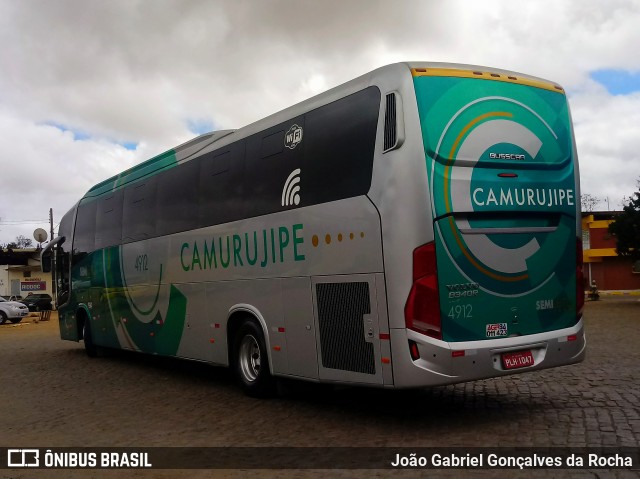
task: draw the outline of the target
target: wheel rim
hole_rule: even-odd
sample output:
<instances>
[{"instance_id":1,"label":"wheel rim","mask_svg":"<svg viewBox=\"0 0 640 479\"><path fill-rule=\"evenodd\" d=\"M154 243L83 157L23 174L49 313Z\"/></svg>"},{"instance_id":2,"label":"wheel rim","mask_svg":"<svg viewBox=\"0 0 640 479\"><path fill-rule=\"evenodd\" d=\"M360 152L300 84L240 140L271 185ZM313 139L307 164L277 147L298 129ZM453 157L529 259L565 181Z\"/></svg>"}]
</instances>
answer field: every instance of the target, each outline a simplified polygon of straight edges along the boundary
<instances>
[{"instance_id":1,"label":"wheel rim","mask_svg":"<svg viewBox=\"0 0 640 479\"><path fill-rule=\"evenodd\" d=\"M250 382L254 381L259 377L261 366L261 358L259 345L255 337L251 335L247 335L243 337L240 347L239 356L239 362L241 371L245 379Z\"/></svg>"}]
</instances>

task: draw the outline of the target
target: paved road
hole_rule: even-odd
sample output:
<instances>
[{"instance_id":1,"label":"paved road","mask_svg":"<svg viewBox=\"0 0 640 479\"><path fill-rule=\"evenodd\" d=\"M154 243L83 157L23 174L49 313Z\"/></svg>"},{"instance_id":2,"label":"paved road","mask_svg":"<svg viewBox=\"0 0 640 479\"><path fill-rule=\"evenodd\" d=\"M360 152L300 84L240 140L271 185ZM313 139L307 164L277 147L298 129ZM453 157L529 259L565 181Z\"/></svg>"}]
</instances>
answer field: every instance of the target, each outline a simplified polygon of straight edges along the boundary
<instances>
[{"instance_id":1,"label":"paved road","mask_svg":"<svg viewBox=\"0 0 640 479\"><path fill-rule=\"evenodd\" d=\"M540 372L419 391L394 391L346 388L334 389L310 385L289 391L286 395L266 401L244 397L226 370L179 361L122 353L95 359L86 358L81 344L58 340L57 321L0 326L0 447L97 446L351 446L436 447L445 446L593 446L640 447L640 302L638 298L610 297L586 305L588 345L587 359L579 365ZM634 471L529 471L519 475L518 471L475 471L487 477L639 477ZM190 471L185 477L273 477L274 471ZM47 472L46 477L123 477L116 471L61 471L59 476ZM330 471L329 476L388 477L390 471ZM42 471L0 470L0 478L45 477ZM126 477L176 477L176 471L134 471ZM325 477L326 471L287 471L291 477ZM394 471L399 478L421 475L415 471ZM437 477L458 477L460 470L437 473ZM433 471L421 471L422 476L436 477Z\"/></svg>"}]
</instances>

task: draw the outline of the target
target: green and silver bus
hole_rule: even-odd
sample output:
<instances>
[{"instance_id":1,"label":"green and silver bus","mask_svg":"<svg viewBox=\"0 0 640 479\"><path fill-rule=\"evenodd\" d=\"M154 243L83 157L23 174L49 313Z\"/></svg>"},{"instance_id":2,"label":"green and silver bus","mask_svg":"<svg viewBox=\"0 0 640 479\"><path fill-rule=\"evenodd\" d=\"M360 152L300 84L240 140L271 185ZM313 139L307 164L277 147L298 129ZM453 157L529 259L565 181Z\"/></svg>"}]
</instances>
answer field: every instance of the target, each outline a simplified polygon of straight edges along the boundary
<instances>
[{"instance_id":1,"label":"green and silver bus","mask_svg":"<svg viewBox=\"0 0 640 479\"><path fill-rule=\"evenodd\" d=\"M92 187L62 219L58 235L41 254L55 273L61 338L83 342L90 356L99 348L116 348L195 360L233 368L247 393L260 396L271 389L275 377L396 388L410 388L448 384L571 364L584 359L582 251L580 230L578 164L566 94L558 84L522 74L476 66L432 63L400 63L383 67L241 129L207 133Z\"/></svg>"}]
</instances>

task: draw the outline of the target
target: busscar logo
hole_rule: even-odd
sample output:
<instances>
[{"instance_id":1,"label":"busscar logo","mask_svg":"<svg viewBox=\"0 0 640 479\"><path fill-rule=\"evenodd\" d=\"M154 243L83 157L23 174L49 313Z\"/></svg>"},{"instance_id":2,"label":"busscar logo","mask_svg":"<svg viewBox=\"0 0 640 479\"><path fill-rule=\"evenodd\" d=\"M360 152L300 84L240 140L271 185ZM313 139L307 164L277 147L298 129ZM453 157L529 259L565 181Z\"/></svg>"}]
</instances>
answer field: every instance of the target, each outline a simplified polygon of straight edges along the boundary
<instances>
[{"instance_id":1,"label":"busscar logo","mask_svg":"<svg viewBox=\"0 0 640 479\"><path fill-rule=\"evenodd\" d=\"M505 160L513 160L524 161L526 158L524 154L501 153L489 153L490 159Z\"/></svg>"},{"instance_id":2,"label":"busscar logo","mask_svg":"<svg viewBox=\"0 0 640 479\"><path fill-rule=\"evenodd\" d=\"M290 128L285 135L285 145L287 148L294 149L302 141L303 135L303 128L295 124L290 127Z\"/></svg>"},{"instance_id":3,"label":"busscar logo","mask_svg":"<svg viewBox=\"0 0 640 479\"><path fill-rule=\"evenodd\" d=\"M40 452L39 449L8 449L7 454L7 467L14 467L18 468L25 467L39 467L39 456Z\"/></svg>"},{"instance_id":4,"label":"busscar logo","mask_svg":"<svg viewBox=\"0 0 640 479\"><path fill-rule=\"evenodd\" d=\"M284 206L298 206L301 200L299 192L300 192L300 180L301 168L296 168L298 169L293 170L286 180L283 188L281 200L281 205Z\"/></svg>"}]
</instances>

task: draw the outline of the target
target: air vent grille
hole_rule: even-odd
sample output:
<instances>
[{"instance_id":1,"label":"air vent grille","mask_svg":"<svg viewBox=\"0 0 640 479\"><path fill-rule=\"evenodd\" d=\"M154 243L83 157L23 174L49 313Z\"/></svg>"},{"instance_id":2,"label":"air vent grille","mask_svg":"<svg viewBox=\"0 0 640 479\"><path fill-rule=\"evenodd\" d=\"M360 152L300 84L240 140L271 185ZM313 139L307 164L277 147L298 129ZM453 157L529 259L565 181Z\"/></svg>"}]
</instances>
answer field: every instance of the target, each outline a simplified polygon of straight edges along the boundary
<instances>
[{"instance_id":1,"label":"air vent grille","mask_svg":"<svg viewBox=\"0 0 640 479\"><path fill-rule=\"evenodd\" d=\"M385 122L384 127L384 152L388 151L392 149L396 146L398 137L397 136L396 100L396 96L395 93L388 93L386 97Z\"/></svg>"},{"instance_id":2,"label":"air vent grille","mask_svg":"<svg viewBox=\"0 0 640 479\"><path fill-rule=\"evenodd\" d=\"M316 285L318 313L322 358L322 365L326 368L369 374L375 374L375 365L373 344L365 341L364 316L371 313L369 287L368 282L347 282L343 283L320 283Z\"/></svg>"}]
</instances>

